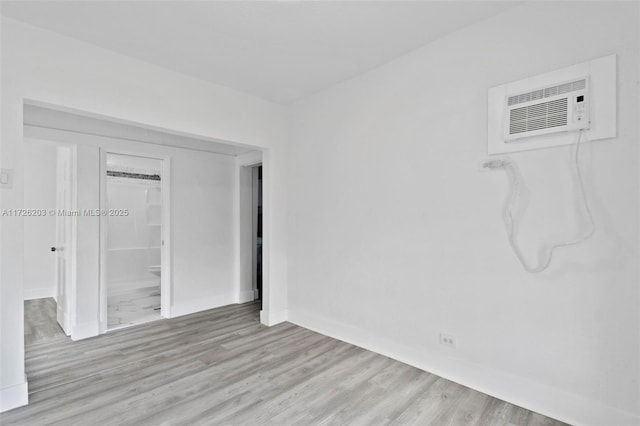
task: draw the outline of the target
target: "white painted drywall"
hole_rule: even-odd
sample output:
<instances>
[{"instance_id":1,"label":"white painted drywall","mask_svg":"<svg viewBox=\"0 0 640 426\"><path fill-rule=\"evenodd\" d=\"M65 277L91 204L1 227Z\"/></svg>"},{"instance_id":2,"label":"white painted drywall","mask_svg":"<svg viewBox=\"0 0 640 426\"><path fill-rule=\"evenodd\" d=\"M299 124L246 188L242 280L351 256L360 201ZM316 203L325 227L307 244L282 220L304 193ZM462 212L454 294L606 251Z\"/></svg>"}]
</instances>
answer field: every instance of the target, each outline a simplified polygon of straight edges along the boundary
<instances>
[{"instance_id":1,"label":"white painted drywall","mask_svg":"<svg viewBox=\"0 0 640 426\"><path fill-rule=\"evenodd\" d=\"M290 212L289 245L289 320L397 358L491 394L569 422L581 424L634 424L640 417L640 391L638 231L638 79L639 47L638 3L582 3L551 2L527 4L450 35L372 71L293 105L288 187ZM558 251L549 270L536 276L524 272L508 246L501 216L507 193L507 177L500 172L479 174L478 163L487 153L487 88L613 53L618 55L618 138L584 145L581 156L584 178L597 229L592 239L582 245ZM543 244L573 237L586 226L572 171L569 146L513 155L525 180L519 239L529 257ZM439 345L439 332L457 337L456 350Z\"/></svg>"},{"instance_id":2,"label":"white painted drywall","mask_svg":"<svg viewBox=\"0 0 640 426\"><path fill-rule=\"evenodd\" d=\"M84 338L97 335L99 331L98 315L99 311L99 297L98 276L100 262L99 217L87 215L81 215L77 217L76 246L77 251L76 272L76 291L75 316L71 312L71 337L75 339ZM100 188L99 169L100 153L98 148L87 144L77 144L77 207L79 211L100 209ZM63 140L56 140L45 133L40 139L61 142L68 142ZM25 130L25 138L29 137Z\"/></svg>"},{"instance_id":3,"label":"white painted drywall","mask_svg":"<svg viewBox=\"0 0 640 426\"><path fill-rule=\"evenodd\" d=\"M106 159L108 170L136 172L150 174L161 174L161 162L157 159L125 155L109 154ZM104 136L115 136L109 131L113 124L111 123L103 123L103 126ZM131 138L123 137L118 135L117 138L121 138L143 142L135 138ZM101 134L90 129L88 129L88 133ZM130 183L138 182L144 184L144 181L135 180ZM151 184L158 181L147 181L147 183ZM74 128L71 124L70 128ZM54 127L59 129L62 127ZM42 127L49 127L47 126L39 126ZM77 130L81 132L83 130Z\"/></svg>"},{"instance_id":4,"label":"white painted drywall","mask_svg":"<svg viewBox=\"0 0 640 426\"><path fill-rule=\"evenodd\" d=\"M48 212L56 209L56 147L54 143L31 142L24 144L24 204L26 209L33 209L38 215L24 218L24 281L23 294L25 300L47 297L55 297L56 290L55 273L55 254L50 251L51 247L56 245L55 216Z\"/></svg>"},{"instance_id":5,"label":"white painted drywall","mask_svg":"<svg viewBox=\"0 0 640 426\"><path fill-rule=\"evenodd\" d=\"M265 224L271 237L267 242L271 260L270 269L266 272L270 290L265 295L264 322L272 323L285 318L287 298L286 289L286 195L283 190L286 166L284 147L286 140L286 109L282 107L233 90L188 77L9 19L1 18L1 107L1 167L15 171L13 189L1 189L1 208L24 208L23 124L22 113L24 99L29 99L188 134L225 141L262 147L268 150L265 160L267 175L265 182L267 196L265 202L270 213ZM0 343L3 349L0 364L0 411L27 403L26 382L24 371L23 323L24 247L24 222L23 218L1 217L0 222ZM85 311L93 311L91 320L95 321L97 295L89 292L78 308L78 322ZM192 181L214 177L216 172L201 165L193 168L194 177L179 172L177 177ZM86 269L91 272L98 248L96 240L84 247L79 243L77 253L91 257ZM88 147L78 152L79 165L83 157L97 170L97 148ZM78 232L96 233L97 224L89 219L78 221ZM184 193L173 198L176 203L188 202L190 196L198 196L200 189L186 188ZM197 308L197 301L177 292L176 297L186 302L176 312ZM174 230L199 214L194 212L173 224ZM78 208L84 203L96 206L97 200L78 196ZM174 245L184 244L190 236L188 232L185 236L176 235ZM176 265L176 274L188 271L190 264ZM198 264L194 273L206 273L210 266ZM81 182L88 188L96 188L97 182L92 179ZM187 163L177 159L176 170L182 170ZM208 284L200 281L193 285L201 289ZM215 202L208 200L208 208L215 207ZM78 282L83 272L78 270Z\"/></svg>"}]
</instances>

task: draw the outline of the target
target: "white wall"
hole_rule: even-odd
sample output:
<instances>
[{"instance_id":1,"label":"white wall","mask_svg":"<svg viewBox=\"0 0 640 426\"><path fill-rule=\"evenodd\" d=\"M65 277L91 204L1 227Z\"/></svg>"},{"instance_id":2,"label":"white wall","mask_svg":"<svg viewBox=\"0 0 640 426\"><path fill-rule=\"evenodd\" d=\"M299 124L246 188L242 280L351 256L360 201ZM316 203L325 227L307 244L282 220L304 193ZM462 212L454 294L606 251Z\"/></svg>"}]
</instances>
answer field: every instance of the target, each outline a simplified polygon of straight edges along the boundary
<instances>
[{"instance_id":1,"label":"white wall","mask_svg":"<svg viewBox=\"0 0 640 426\"><path fill-rule=\"evenodd\" d=\"M47 297L55 297L56 284L55 279L55 255L49 249L56 244L55 223L55 216L48 214L49 210L56 209L56 146L51 143L41 143L33 142L24 144L24 204L26 209L33 209L48 212L44 215L24 218L24 279L23 294L25 300Z\"/></svg>"},{"instance_id":2,"label":"white wall","mask_svg":"<svg viewBox=\"0 0 640 426\"><path fill-rule=\"evenodd\" d=\"M265 163L269 171L267 201L270 211L266 225L270 230L269 246L271 263L267 278L270 292L265 295L265 309L261 318L270 324L286 316L286 274L285 227L286 197L283 191L286 160L284 145L286 137L286 108L229 89L192 78L8 19L1 18L1 105L2 109L0 157L1 167L14 170L14 184L12 189L2 189L1 208L24 208L24 178L22 112L24 98L190 134L266 148ZM24 219L2 216L0 223L0 343L3 349L0 364L0 411L27 403L27 387L24 369L23 327L24 243ZM97 258L97 242L88 241L86 247L78 246L79 262L86 261L87 271L91 271ZM79 149L78 158L94 167L97 163L97 148ZM78 310L96 311L94 294L83 294ZM78 218L78 232L96 232L97 224L89 218ZM174 197L176 203L183 202L198 189L186 189L183 196ZM78 207L97 204L95 199L78 197ZM205 170L203 165L193 171L204 179L216 172ZM93 179L78 183L89 188L95 188L97 184ZM175 165L178 170L186 165L178 159ZM181 244L180 238L188 237L177 236L174 244ZM78 270L78 282L82 279Z\"/></svg>"},{"instance_id":3,"label":"white wall","mask_svg":"<svg viewBox=\"0 0 640 426\"><path fill-rule=\"evenodd\" d=\"M302 325L375 350L536 411L577 424L631 424L640 421L640 380L638 262L638 51L638 3L598 3L552 2L524 5L440 39L386 65L297 103L293 108L289 180L289 320ZM618 138L584 145L581 157L588 194L598 230L586 244L558 251L549 270L538 275L525 274L508 246L501 214L507 191L507 177L500 172L480 174L478 164L487 151L487 88L613 53L618 54ZM586 228L577 194L568 147L512 155L526 179L521 241L528 256L534 256L539 244L570 238ZM439 332L457 336L456 350L439 345Z\"/></svg>"},{"instance_id":4,"label":"white wall","mask_svg":"<svg viewBox=\"0 0 640 426\"><path fill-rule=\"evenodd\" d=\"M71 337L78 339L83 337L96 336L99 332L99 326L97 314L100 308L99 299L98 274L100 263L100 242L99 238L100 224L97 217L81 215L77 217L76 244L77 256L76 265L76 293L75 313L71 312ZM77 144L77 209L81 211L99 208L100 196L100 186L99 171L100 153L98 148L87 144ZM52 135L50 139L46 133L41 139L46 140L55 140ZM30 137L25 131L25 138Z\"/></svg>"}]
</instances>

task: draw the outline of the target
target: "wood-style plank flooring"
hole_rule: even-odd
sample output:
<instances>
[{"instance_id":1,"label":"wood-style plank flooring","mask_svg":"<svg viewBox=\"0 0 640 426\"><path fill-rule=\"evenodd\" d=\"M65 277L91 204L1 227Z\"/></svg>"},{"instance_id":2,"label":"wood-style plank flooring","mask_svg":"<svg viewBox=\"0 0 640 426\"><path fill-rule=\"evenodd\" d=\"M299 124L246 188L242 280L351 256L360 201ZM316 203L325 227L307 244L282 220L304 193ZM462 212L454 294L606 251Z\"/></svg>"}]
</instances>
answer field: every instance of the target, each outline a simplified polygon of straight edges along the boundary
<instances>
[{"instance_id":1,"label":"wood-style plank flooring","mask_svg":"<svg viewBox=\"0 0 640 426\"><path fill-rule=\"evenodd\" d=\"M43 299L24 300L24 307L25 319L24 330L25 345L29 346L35 343L42 342L48 340L62 338L66 337L65 333L56 321L56 301L52 298L41 298Z\"/></svg>"},{"instance_id":2,"label":"wood-style plank flooring","mask_svg":"<svg viewBox=\"0 0 640 426\"><path fill-rule=\"evenodd\" d=\"M288 323L267 327L259 324L257 303L229 306L169 320L162 320L116 331L97 337L75 342L66 338L52 339L29 345L26 349L26 364L31 404L0 414L1 425L254 425L261 424L284 425L350 424L357 425L554 425L558 422L383 356Z\"/></svg>"}]
</instances>

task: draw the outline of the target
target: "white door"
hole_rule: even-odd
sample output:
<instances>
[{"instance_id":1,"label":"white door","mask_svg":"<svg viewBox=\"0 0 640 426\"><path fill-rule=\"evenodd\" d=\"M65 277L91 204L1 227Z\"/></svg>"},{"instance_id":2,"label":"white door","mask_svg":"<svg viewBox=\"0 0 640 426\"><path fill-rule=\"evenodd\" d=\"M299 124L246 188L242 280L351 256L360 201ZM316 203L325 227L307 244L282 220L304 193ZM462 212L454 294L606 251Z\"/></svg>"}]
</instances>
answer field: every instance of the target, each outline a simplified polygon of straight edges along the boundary
<instances>
[{"instance_id":1,"label":"white door","mask_svg":"<svg viewBox=\"0 0 640 426\"><path fill-rule=\"evenodd\" d=\"M73 268L73 228L75 221L73 185L74 180L74 152L72 147L60 146L57 150L57 196L56 205L57 209L56 216L56 245L52 249L56 256L57 317L57 321L67 335L71 335L71 296Z\"/></svg>"}]
</instances>

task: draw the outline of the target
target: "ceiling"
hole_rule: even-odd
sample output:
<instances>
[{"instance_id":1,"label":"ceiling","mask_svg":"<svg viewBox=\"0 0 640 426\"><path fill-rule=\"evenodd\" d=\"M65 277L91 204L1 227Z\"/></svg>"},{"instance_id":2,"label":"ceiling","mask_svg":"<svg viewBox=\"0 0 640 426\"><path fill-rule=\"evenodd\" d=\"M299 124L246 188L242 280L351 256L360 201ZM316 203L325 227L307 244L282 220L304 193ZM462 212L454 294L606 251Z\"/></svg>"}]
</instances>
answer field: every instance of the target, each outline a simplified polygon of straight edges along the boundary
<instances>
[{"instance_id":1,"label":"ceiling","mask_svg":"<svg viewBox=\"0 0 640 426\"><path fill-rule=\"evenodd\" d=\"M455 1L164 1L56 1L3 0L1 4L2 15L84 41L141 60L282 104L287 104L365 72L445 35L514 7L515 2Z\"/></svg>"}]
</instances>

